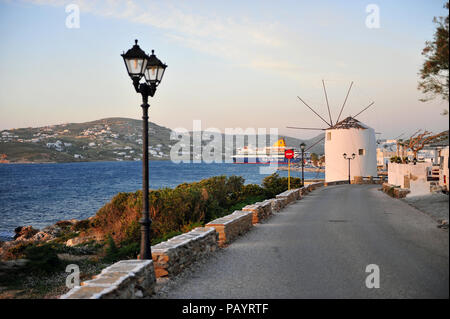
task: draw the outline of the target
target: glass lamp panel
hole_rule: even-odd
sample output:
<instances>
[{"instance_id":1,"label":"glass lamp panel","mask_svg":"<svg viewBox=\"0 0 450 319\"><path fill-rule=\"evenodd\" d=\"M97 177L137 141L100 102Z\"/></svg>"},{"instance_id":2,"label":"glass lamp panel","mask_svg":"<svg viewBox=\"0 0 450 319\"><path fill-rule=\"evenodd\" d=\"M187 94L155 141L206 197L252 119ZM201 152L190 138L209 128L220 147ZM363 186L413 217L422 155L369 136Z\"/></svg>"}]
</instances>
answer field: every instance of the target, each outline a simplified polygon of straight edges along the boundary
<instances>
[{"instance_id":1,"label":"glass lamp panel","mask_svg":"<svg viewBox=\"0 0 450 319\"><path fill-rule=\"evenodd\" d=\"M150 83L156 82L157 78L157 74L158 70L157 66L149 66L145 71L145 78L147 82L152 82Z\"/></svg>"},{"instance_id":2,"label":"glass lamp panel","mask_svg":"<svg viewBox=\"0 0 450 319\"><path fill-rule=\"evenodd\" d=\"M133 58L131 59L125 59L128 71L128 73L132 76L141 76L143 75L143 71L145 68L147 64L147 60L146 59L138 58Z\"/></svg>"},{"instance_id":3,"label":"glass lamp panel","mask_svg":"<svg viewBox=\"0 0 450 319\"><path fill-rule=\"evenodd\" d=\"M165 68L163 67L158 67L159 70L158 71L157 78L158 82L161 82L163 76L165 71Z\"/></svg>"}]
</instances>

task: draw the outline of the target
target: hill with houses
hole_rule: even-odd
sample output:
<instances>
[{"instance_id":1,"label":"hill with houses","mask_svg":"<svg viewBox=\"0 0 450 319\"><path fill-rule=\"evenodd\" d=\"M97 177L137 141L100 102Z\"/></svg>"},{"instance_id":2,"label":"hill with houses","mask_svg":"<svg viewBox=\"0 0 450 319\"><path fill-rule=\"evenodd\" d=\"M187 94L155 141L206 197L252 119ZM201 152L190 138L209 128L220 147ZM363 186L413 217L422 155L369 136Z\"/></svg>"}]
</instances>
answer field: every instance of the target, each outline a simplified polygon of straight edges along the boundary
<instances>
[{"instance_id":1,"label":"hill with houses","mask_svg":"<svg viewBox=\"0 0 450 319\"><path fill-rule=\"evenodd\" d=\"M60 162L95 161L140 161L142 157L142 124L141 120L126 118L107 118L95 121L80 123L68 123L32 128L20 128L0 131L0 163L37 163ZM171 129L149 122L149 156L151 160L170 160L170 148L179 141L170 139ZM284 136L287 146L297 147L303 140ZM323 142L320 142L309 151L323 154ZM319 135L312 139L304 141L307 145L311 145L323 137ZM223 142L226 137L222 136Z\"/></svg>"}]
</instances>

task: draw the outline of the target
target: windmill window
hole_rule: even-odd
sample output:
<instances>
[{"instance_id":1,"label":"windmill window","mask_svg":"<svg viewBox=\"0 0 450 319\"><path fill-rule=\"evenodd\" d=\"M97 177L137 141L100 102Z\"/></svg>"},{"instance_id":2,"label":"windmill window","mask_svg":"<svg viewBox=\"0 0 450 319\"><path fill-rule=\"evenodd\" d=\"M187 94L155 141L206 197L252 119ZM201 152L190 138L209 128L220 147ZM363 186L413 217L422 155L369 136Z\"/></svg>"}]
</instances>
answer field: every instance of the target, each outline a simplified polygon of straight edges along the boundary
<instances>
[{"instance_id":1,"label":"windmill window","mask_svg":"<svg viewBox=\"0 0 450 319\"><path fill-rule=\"evenodd\" d=\"M331 139L331 132L328 132L327 135L327 140L330 141Z\"/></svg>"},{"instance_id":2,"label":"windmill window","mask_svg":"<svg viewBox=\"0 0 450 319\"><path fill-rule=\"evenodd\" d=\"M359 150L358 154L361 155L365 155L365 149L359 149Z\"/></svg>"}]
</instances>

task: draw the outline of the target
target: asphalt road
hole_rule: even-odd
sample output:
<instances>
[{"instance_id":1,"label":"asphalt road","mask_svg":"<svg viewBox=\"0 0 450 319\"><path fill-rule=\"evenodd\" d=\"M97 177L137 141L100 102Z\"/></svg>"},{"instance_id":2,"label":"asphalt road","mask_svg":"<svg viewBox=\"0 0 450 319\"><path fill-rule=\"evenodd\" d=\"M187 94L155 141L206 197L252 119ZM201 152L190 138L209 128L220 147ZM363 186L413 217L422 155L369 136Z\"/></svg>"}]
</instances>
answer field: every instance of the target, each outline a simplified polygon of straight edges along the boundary
<instances>
[{"instance_id":1,"label":"asphalt road","mask_svg":"<svg viewBox=\"0 0 450 319\"><path fill-rule=\"evenodd\" d=\"M377 190L380 186L370 185L342 185L322 188L315 191L276 214L266 222L255 226L252 230L172 282L161 291L159 298L449 298L449 231L439 229L431 218L400 200L393 199ZM368 264L376 264L379 268L380 288L366 288L366 277L372 274L365 271Z\"/></svg>"}]
</instances>

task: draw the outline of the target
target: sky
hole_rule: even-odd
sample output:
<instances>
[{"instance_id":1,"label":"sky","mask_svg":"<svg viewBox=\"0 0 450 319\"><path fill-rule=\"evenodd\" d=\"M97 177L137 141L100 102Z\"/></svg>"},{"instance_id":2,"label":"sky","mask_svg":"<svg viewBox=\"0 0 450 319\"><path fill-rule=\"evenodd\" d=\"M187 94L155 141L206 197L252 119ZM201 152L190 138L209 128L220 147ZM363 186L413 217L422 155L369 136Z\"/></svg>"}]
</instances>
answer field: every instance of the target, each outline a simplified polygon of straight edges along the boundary
<instances>
[{"instance_id":1,"label":"sky","mask_svg":"<svg viewBox=\"0 0 450 319\"><path fill-rule=\"evenodd\" d=\"M421 54L425 41L431 40L435 29L432 17L447 15L441 0L366 1L232 0L225 1L201 0L180 1L80 0L0 0L0 130L14 128L89 121L110 117L126 117L139 119L141 115L141 98L134 90L120 54L130 48L137 38L143 51L154 52L168 67L154 98L150 99L150 121L172 129L181 128L192 130L194 120L202 120L202 129L217 128L223 132L227 128L278 128L280 134L303 138L315 137L319 131L289 130L286 126L326 128L326 124L298 100L298 95L329 122L322 81L326 86L333 122L337 118L350 84L354 82L341 118L356 114L374 100L375 104L357 118L375 129L380 138L393 138L401 134L411 134L421 128L437 132L448 129L448 116L440 115L449 104L439 99L425 103L418 101L423 96L417 89L418 73L423 62ZM79 7L79 28L67 28L66 20L72 21L72 11L65 10L71 3ZM376 5L379 23L370 29L367 24L376 12L366 10L368 5Z\"/></svg>"}]
</instances>

